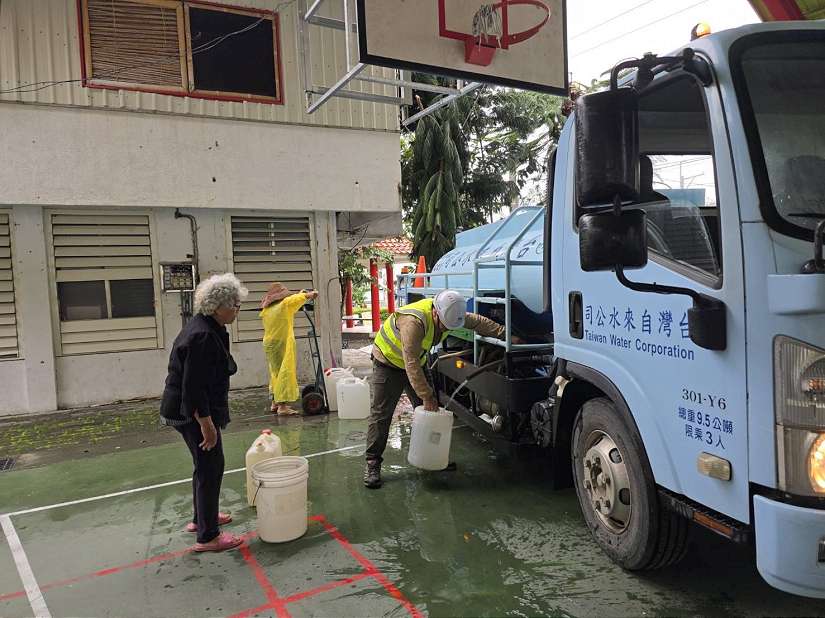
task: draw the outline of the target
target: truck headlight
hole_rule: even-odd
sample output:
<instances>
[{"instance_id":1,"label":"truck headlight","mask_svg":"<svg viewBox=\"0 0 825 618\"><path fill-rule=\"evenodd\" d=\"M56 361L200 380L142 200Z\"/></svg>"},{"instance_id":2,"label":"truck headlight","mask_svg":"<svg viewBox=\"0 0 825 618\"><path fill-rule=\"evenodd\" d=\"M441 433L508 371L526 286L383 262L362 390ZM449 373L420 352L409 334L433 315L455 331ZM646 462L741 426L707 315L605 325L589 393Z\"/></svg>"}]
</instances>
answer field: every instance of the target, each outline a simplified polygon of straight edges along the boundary
<instances>
[{"instance_id":1,"label":"truck headlight","mask_svg":"<svg viewBox=\"0 0 825 618\"><path fill-rule=\"evenodd\" d=\"M774 351L775 411L777 435L779 488L790 493L812 496L825 495L825 351L785 336L779 336L775 338Z\"/></svg>"},{"instance_id":2,"label":"truck headlight","mask_svg":"<svg viewBox=\"0 0 825 618\"><path fill-rule=\"evenodd\" d=\"M810 450L808 462L808 474L811 485L816 493L825 493L825 434L819 434L812 446Z\"/></svg>"},{"instance_id":3,"label":"truck headlight","mask_svg":"<svg viewBox=\"0 0 825 618\"><path fill-rule=\"evenodd\" d=\"M805 395L809 402L816 402L825 401L825 359L820 359L810 364L803 370L800 382L800 386L801 392Z\"/></svg>"}]
</instances>

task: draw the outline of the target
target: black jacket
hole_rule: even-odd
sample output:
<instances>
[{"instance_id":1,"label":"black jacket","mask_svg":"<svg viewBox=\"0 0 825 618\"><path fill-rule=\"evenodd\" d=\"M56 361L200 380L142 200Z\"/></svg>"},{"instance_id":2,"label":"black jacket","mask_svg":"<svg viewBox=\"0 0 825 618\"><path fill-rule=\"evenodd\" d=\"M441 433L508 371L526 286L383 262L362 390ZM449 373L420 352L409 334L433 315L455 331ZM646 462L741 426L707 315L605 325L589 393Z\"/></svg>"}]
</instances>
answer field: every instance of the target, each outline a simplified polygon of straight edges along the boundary
<instances>
[{"instance_id":1,"label":"black jacket","mask_svg":"<svg viewBox=\"0 0 825 618\"><path fill-rule=\"evenodd\" d=\"M200 417L212 417L215 426L224 428L230 420L228 400L229 377L238 370L229 352L230 339L227 330L211 317L198 314L188 321L175 340L171 351L167 377L160 410L161 422L168 425L182 425L193 421L196 410Z\"/></svg>"}]
</instances>

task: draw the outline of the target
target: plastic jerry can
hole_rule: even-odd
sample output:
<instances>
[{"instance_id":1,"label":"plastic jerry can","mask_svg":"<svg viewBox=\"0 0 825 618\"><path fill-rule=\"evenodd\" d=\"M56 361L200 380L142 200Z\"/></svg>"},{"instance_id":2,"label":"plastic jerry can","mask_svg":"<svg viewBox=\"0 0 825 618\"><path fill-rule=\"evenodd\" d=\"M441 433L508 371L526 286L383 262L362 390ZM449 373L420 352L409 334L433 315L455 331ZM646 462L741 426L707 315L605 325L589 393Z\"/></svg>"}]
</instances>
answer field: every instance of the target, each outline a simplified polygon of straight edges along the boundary
<instances>
[{"instance_id":1,"label":"plastic jerry can","mask_svg":"<svg viewBox=\"0 0 825 618\"><path fill-rule=\"evenodd\" d=\"M247 451L245 456L247 497L249 506L253 505L255 491L257 486L252 477L252 469L255 464L266 460L282 456L282 448L280 438L269 429L264 429L261 433L255 440Z\"/></svg>"},{"instance_id":2,"label":"plastic jerry can","mask_svg":"<svg viewBox=\"0 0 825 618\"><path fill-rule=\"evenodd\" d=\"M422 406L418 406L414 412L408 458L410 464L423 470L443 470L449 463L449 454L451 442L453 423L453 414L442 407L437 411L426 411Z\"/></svg>"},{"instance_id":3,"label":"plastic jerry can","mask_svg":"<svg viewBox=\"0 0 825 618\"><path fill-rule=\"evenodd\" d=\"M370 388L366 380L354 377L347 377L339 380L337 384L338 410L338 415L339 419L365 419L369 417L370 413Z\"/></svg>"},{"instance_id":4,"label":"plastic jerry can","mask_svg":"<svg viewBox=\"0 0 825 618\"><path fill-rule=\"evenodd\" d=\"M352 370L343 368L336 367L330 368L324 370L324 383L330 412L338 410L337 386L337 382L343 378L353 377Z\"/></svg>"}]
</instances>

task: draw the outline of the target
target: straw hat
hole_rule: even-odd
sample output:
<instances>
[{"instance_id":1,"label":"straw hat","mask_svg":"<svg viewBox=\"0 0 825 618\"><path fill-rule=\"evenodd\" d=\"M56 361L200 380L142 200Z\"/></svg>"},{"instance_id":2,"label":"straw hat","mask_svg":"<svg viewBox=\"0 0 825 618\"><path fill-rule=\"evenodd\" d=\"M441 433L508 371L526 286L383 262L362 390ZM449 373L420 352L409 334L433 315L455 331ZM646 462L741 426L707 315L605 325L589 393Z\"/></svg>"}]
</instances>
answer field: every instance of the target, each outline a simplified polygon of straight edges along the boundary
<instances>
[{"instance_id":1,"label":"straw hat","mask_svg":"<svg viewBox=\"0 0 825 618\"><path fill-rule=\"evenodd\" d=\"M285 298L293 294L288 288L280 283L276 282L271 284L261 303L261 308L265 308L277 302L279 302Z\"/></svg>"}]
</instances>

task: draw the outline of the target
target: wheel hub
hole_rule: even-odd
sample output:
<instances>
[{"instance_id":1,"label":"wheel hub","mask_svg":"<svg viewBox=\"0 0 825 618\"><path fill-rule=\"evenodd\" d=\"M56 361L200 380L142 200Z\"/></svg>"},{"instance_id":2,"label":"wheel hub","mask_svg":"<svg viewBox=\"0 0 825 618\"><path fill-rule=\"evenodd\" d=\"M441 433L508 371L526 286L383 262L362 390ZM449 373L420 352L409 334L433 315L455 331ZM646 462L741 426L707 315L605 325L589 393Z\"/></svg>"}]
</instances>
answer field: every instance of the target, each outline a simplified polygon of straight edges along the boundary
<instances>
[{"instance_id":1,"label":"wheel hub","mask_svg":"<svg viewBox=\"0 0 825 618\"><path fill-rule=\"evenodd\" d=\"M603 432L597 431L590 436L587 442L588 447L583 460L583 483L593 509L603 523L614 532L622 532L628 527L631 511L631 499L629 478L624 458L612 438Z\"/></svg>"}]
</instances>

